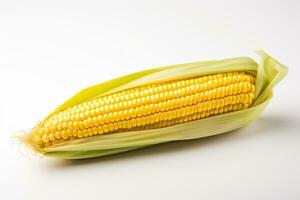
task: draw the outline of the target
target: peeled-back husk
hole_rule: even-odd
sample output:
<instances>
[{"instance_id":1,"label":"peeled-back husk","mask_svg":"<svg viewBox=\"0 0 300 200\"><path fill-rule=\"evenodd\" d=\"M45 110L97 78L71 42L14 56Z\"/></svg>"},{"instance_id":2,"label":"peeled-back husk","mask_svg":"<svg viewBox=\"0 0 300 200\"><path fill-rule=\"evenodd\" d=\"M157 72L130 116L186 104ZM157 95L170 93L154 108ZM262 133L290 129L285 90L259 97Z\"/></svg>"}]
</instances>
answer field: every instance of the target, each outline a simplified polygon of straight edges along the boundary
<instances>
[{"instance_id":1,"label":"peeled-back husk","mask_svg":"<svg viewBox=\"0 0 300 200\"><path fill-rule=\"evenodd\" d=\"M250 58L246 57L233 58L224 60L203 62L197 62L157 68L139 72L111 80L85 89L80 92L53 111L47 118L69 107L83 102L87 100L113 93L122 90L151 83L156 83L193 77L217 73L237 71L244 71L252 74L256 76L256 95L252 106L246 109L215 116L158 129L122 132L120 133L95 136L66 142L42 149L34 146L35 150L43 155L68 159L78 159L95 157L113 154L141 148L161 143L183 140L195 139L219 134L234 130L245 126L257 119L265 109L272 96L272 88L287 74L287 68L271 57L263 51L258 52L262 59L259 64Z\"/></svg>"}]
</instances>

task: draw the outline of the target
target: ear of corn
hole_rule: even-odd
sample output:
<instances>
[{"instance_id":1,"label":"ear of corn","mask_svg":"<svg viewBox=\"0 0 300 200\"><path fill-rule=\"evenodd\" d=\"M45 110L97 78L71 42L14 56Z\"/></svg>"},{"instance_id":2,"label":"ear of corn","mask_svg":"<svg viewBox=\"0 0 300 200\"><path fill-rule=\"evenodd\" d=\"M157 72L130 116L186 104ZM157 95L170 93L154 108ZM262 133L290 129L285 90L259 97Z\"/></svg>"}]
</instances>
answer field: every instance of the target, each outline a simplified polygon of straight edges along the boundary
<instances>
[{"instance_id":1,"label":"ear of corn","mask_svg":"<svg viewBox=\"0 0 300 200\"><path fill-rule=\"evenodd\" d=\"M87 158L112 154L122 152L171 141L193 139L224 133L244 126L252 122L262 113L272 96L272 89L285 75L287 71L284 66L263 52L259 52L262 58L262 62L258 64L251 59L245 57L228 59L219 61L199 62L156 68L136 73L99 84L83 90L60 106L36 126L31 133L22 137L23 140L41 154L69 159Z\"/></svg>"}]
</instances>

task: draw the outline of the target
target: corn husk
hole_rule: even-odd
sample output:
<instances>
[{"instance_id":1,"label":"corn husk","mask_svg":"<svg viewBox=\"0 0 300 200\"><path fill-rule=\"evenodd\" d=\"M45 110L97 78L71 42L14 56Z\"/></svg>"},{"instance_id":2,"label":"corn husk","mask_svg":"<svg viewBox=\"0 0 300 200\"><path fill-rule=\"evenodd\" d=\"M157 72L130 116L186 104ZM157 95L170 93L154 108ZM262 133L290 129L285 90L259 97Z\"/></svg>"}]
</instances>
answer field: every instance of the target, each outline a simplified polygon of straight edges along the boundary
<instances>
[{"instance_id":1,"label":"corn husk","mask_svg":"<svg viewBox=\"0 0 300 200\"><path fill-rule=\"evenodd\" d=\"M225 133L245 126L256 120L262 113L273 96L273 87L287 74L287 68L261 50L258 54L262 57L259 64L250 58L246 57L233 58L224 60L190 63L156 68L135 73L108 81L85 89L74 96L53 111L47 118L69 107L91 99L109 94L126 89L147 84L188 78L217 73L237 71L244 71L252 74L257 77L256 88L256 95L252 106L246 109L185 123L163 128L149 130L121 132L122 133L95 136L66 142L42 149L32 144L34 150L46 156L57 157L67 159L78 159L95 157L113 154L141 148L162 143L173 141L195 139Z\"/></svg>"}]
</instances>

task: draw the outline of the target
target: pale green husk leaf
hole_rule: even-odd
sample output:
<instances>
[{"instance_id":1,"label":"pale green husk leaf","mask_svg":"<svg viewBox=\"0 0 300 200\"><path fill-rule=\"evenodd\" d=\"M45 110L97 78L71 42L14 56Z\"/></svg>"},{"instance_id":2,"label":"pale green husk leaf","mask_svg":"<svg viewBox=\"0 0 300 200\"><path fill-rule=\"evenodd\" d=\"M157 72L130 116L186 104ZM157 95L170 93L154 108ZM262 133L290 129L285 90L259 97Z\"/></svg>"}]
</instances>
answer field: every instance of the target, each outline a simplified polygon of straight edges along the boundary
<instances>
[{"instance_id":1,"label":"pale green husk leaf","mask_svg":"<svg viewBox=\"0 0 300 200\"><path fill-rule=\"evenodd\" d=\"M223 133L243 127L252 122L259 117L272 97L272 88L287 74L287 68L261 50L258 54L263 58L259 64L250 58L244 57L215 61L189 63L171 66L156 68L139 72L111 80L88 88L80 92L53 111L48 117L61 111L69 107L93 98L109 94L121 90L147 84L193 77L197 76L224 72L237 71L246 71L257 76L256 91L256 96L253 104L250 108L239 111L229 113L194 121L168 127L150 130L125 132L114 134L96 136L67 142L43 149L35 149L40 153L46 156L60 157L66 159L76 159L96 157L142 148L148 146L172 141L193 139L205 137Z\"/></svg>"}]
</instances>

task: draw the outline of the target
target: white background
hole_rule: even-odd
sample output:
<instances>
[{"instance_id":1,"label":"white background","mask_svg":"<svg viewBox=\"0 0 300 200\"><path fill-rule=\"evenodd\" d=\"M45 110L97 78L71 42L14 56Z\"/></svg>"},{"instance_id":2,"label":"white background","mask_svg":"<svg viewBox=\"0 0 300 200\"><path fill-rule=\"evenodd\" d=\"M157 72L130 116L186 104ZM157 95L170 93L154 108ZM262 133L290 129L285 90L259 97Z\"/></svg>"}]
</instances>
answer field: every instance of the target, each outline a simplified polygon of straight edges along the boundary
<instances>
[{"instance_id":1,"label":"white background","mask_svg":"<svg viewBox=\"0 0 300 200\"><path fill-rule=\"evenodd\" d=\"M33 1L0 0L0 195L0 199L132 199L284 199L293 200L300 199L300 121L299 110L300 80L299 76L300 50L300 1L217 1L213 0L199 1L168 1L164 0L140 1ZM73 162L54 159L23 156L21 147L10 138L14 134L29 129L53 109L76 92L86 87L118 76L153 67L195 61L253 55L253 50L263 49L289 67L289 74L275 89L275 95L262 117L253 124L239 131L205 139L165 144L142 150L107 157Z\"/></svg>"}]
</instances>

